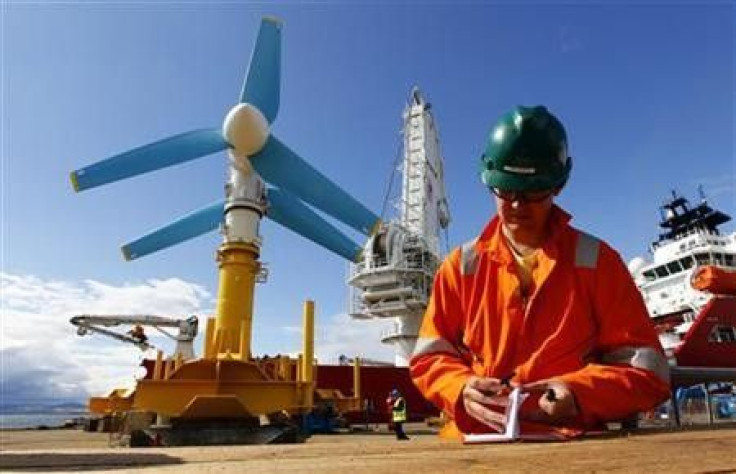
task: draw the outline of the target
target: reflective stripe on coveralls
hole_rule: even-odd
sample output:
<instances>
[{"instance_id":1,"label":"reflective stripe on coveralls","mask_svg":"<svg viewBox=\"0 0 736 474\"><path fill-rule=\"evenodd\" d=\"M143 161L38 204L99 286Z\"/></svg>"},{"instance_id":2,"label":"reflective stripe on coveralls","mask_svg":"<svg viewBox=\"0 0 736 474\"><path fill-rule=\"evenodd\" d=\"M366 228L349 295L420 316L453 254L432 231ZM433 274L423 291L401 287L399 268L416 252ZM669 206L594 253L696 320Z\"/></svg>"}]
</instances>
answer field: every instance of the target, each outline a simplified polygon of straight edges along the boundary
<instances>
[{"instance_id":1,"label":"reflective stripe on coveralls","mask_svg":"<svg viewBox=\"0 0 736 474\"><path fill-rule=\"evenodd\" d=\"M634 367L648 370L654 373L665 382L669 383L669 368L666 358L653 348L645 347L622 346L601 355L601 363L606 364L628 364ZM575 250L575 267L592 269L596 268L600 244L600 240L582 231L578 231L578 238ZM452 355L461 356L460 350L446 339L439 338L418 338L413 357L435 353L447 353ZM478 257L476 250L477 238L461 246L460 267L462 276L468 276L474 274L477 267Z\"/></svg>"},{"instance_id":2,"label":"reflective stripe on coveralls","mask_svg":"<svg viewBox=\"0 0 736 474\"><path fill-rule=\"evenodd\" d=\"M477 254L475 250L475 246L477 242L477 238L471 241L466 243L461 246L461 274L462 276L475 274L478 258Z\"/></svg>"},{"instance_id":3,"label":"reflective stripe on coveralls","mask_svg":"<svg viewBox=\"0 0 736 474\"><path fill-rule=\"evenodd\" d=\"M578 231L579 236L577 242L575 256L575 266L578 268L584 268L595 269L598 257L600 242L598 239L582 231Z\"/></svg>"},{"instance_id":4,"label":"reflective stripe on coveralls","mask_svg":"<svg viewBox=\"0 0 736 474\"><path fill-rule=\"evenodd\" d=\"M421 338L420 336L417 340L413 354L414 357L421 355L435 353L448 353L460 357L461 355L457 348L448 341L442 338Z\"/></svg>"},{"instance_id":5,"label":"reflective stripe on coveralls","mask_svg":"<svg viewBox=\"0 0 736 474\"><path fill-rule=\"evenodd\" d=\"M628 364L634 367L648 370L655 373L661 379L669 383L670 377L669 366L664 356L652 348L648 347L639 347L623 346L602 355L601 362L605 364L612 364L621 363Z\"/></svg>"}]
</instances>

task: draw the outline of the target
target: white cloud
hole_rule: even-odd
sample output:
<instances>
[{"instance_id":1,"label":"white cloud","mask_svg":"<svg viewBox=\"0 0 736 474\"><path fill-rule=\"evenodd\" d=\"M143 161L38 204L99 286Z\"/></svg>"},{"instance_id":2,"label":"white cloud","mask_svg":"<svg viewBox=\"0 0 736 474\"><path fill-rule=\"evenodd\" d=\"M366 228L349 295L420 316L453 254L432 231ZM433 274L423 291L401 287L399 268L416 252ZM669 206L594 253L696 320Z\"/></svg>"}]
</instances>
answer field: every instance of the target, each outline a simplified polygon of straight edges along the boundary
<instances>
[{"instance_id":1,"label":"white cloud","mask_svg":"<svg viewBox=\"0 0 736 474\"><path fill-rule=\"evenodd\" d=\"M1 394L4 402L43 400L82 400L89 396L106 395L112 388L131 387L135 384L134 375L143 356L154 358L155 354L142 352L132 345L124 344L100 335L79 337L69 320L72 316L82 314L153 314L176 317L211 314L212 295L199 285L174 278L163 280L152 279L141 283L116 286L93 280L78 282L47 280L33 276L0 273L2 318L0 341ZM342 312L317 325L315 337L315 354L320 363L337 363L341 354L390 362L394 360L394 347L380 343L381 333L394 320L355 320ZM152 330L147 332L152 343L171 353L173 349L173 342ZM301 327L281 327L290 338L296 333L301 334ZM292 354L302 351L299 341ZM201 329L205 320L200 317Z\"/></svg>"},{"instance_id":2,"label":"white cloud","mask_svg":"<svg viewBox=\"0 0 736 474\"><path fill-rule=\"evenodd\" d=\"M393 318L385 321L380 319L374 320L360 320L352 318L345 313L341 313L332 317L330 321L317 328L315 336L315 356L322 363L337 363L339 356L343 354L351 358L357 356L365 358L389 362L394 362L395 352L393 346L380 343L381 332L393 323Z\"/></svg>"},{"instance_id":3,"label":"white cloud","mask_svg":"<svg viewBox=\"0 0 736 474\"><path fill-rule=\"evenodd\" d=\"M135 346L123 344L99 335L79 337L68 320L78 314L153 314L176 317L207 314L211 305L211 294L201 286L175 278L160 280L153 279L137 284L127 284L118 287L95 281L74 282L46 280L33 276L0 273L0 301L2 309L2 330L0 334L0 364L3 401L50 399L79 399L89 395L103 395L113 388L133 385L135 372L143 354ZM169 353L173 349L171 341L153 331L150 335L151 341Z\"/></svg>"}]
</instances>

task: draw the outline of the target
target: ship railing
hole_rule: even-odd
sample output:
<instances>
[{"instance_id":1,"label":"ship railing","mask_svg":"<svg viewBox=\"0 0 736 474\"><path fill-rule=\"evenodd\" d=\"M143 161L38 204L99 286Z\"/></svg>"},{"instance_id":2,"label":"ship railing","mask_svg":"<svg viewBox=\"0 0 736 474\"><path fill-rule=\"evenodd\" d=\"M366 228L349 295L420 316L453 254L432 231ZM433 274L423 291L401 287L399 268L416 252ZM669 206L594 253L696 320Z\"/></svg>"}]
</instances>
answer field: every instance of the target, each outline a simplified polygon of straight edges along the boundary
<instances>
[{"instance_id":1,"label":"ship railing","mask_svg":"<svg viewBox=\"0 0 736 474\"><path fill-rule=\"evenodd\" d=\"M701 227L694 227L677 235L675 239L664 239L657 242L654 242L651 244L652 250L667 244L693 235L716 236L721 236L720 232L712 230L707 228ZM660 237L662 237L663 233Z\"/></svg>"}]
</instances>

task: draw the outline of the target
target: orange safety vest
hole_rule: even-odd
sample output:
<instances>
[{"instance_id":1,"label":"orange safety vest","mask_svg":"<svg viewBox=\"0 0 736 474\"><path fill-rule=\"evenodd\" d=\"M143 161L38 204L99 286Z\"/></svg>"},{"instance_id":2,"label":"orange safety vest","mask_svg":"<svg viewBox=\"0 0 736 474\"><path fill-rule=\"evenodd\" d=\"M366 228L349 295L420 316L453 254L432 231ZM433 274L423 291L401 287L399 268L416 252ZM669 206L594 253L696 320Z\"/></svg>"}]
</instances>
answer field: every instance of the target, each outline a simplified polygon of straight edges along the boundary
<instances>
[{"instance_id":1,"label":"orange safety vest","mask_svg":"<svg viewBox=\"0 0 736 474\"><path fill-rule=\"evenodd\" d=\"M607 244L570 226L570 215L555 205L550 214L550 237L538 253L538 263L533 273L534 289L529 298L522 298L516 262L501 231L499 217L492 219L478 239L452 251L438 271L410 367L411 376L419 390L454 421L444 431L445 435L492 432L491 428L470 417L464 410L461 393L468 378L473 375L501 378L514 374L513 382L522 384L552 378L562 381L574 392L579 409L579 416L563 428L522 421L521 432L545 432L571 436L601 425L605 421L618 420L653 407L669 397L669 370L667 362L641 296L619 255ZM538 397L531 397L522 407L522 412L537 409Z\"/></svg>"}]
</instances>

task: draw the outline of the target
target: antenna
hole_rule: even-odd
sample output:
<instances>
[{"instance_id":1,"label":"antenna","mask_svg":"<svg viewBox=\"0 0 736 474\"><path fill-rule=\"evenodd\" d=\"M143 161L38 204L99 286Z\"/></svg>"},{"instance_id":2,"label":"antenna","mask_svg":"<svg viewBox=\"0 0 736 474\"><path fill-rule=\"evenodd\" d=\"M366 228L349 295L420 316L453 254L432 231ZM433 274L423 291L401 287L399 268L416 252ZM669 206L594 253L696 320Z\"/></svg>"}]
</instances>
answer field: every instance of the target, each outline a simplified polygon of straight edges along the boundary
<instances>
[{"instance_id":1,"label":"antenna","mask_svg":"<svg viewBox=\"0 0 736 474\"><path fill-rule=\"evenodd\" d=\"M701 184L699 184L697 188L698 189L698 193L700 197L702 203L707 203L706 194L705 196L703 185Z\"/></svg>"}]
</instances>

